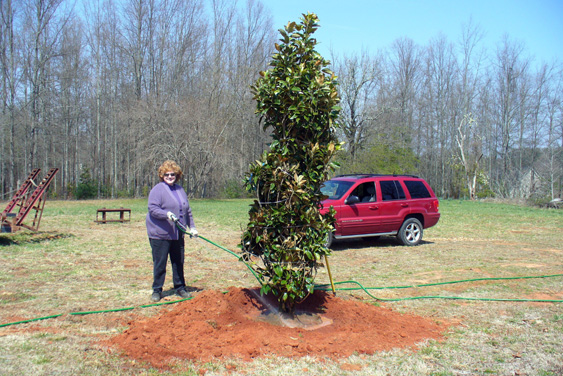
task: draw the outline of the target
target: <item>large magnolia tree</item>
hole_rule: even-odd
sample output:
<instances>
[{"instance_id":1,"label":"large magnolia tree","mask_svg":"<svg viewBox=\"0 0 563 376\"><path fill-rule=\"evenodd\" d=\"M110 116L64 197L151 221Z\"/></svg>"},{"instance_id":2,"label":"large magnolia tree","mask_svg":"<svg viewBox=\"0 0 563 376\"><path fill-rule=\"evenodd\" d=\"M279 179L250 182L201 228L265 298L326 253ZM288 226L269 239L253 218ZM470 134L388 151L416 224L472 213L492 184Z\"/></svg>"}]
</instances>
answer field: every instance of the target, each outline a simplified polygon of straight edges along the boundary
<instances>
[{"instance_id":1,"label":"large magnolia tree","mask_svg":"<svg viewBox=\"0 0 563 376\"><path fill-rule=\"evenodd\" d=\"M257 198L251 208L248 226L242 237L242 250L244 259L249 260L262 280L262 293L272 292L277 296L281 310L287 313L293 313L296 304L306 298L314 289L314 279L322 258L330 252L325 246L326 237L333 228L334 218L333 211L324 217L320 213L320 203L323 198L320 187L334 168L331 159L340 146L335 133L336 121L339 112L336 75L327 68L329 63L315 49L316 41L311 35L319 28L316 14L303 14L300 23L291 22L280 32L281 38L271 62L271 69L260 73L260 77L252 88L264 129L271 129L273 141L268 152L258 161L251 165L246 180L246 189L255 192Z\"/></svg>"}]
</instances>

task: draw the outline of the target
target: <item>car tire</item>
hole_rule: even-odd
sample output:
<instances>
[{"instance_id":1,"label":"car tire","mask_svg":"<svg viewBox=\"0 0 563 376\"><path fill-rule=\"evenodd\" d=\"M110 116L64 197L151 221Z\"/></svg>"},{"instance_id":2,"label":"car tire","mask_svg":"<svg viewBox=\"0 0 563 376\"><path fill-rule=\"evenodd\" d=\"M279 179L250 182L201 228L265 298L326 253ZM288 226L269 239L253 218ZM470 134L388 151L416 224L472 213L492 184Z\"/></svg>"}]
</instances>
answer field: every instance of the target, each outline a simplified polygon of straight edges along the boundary
<instances>
[{"instance_id":1,"label":"car tire","mask_svg":"<svg viewBox=\"0 0 563 376\"><path fill-rule=\"evenodd\" d=\"M414 218L407 218L403 223L397 235L397 237L402 244L406 246L414 246L418 245L421 241L423 236L423 227L421 223L418 219Z\"/></svg>"},{"instance_id":2,"label":"car tire","mask_svg":"<svg viewBox=\"0 0 563 376\"><path fill-rule=\"evenodd\" d=\"M334 239L333 231L329 232L325 241L325 242L324 246L329 249L332 244Z\"/></svg>"}]
</instances>

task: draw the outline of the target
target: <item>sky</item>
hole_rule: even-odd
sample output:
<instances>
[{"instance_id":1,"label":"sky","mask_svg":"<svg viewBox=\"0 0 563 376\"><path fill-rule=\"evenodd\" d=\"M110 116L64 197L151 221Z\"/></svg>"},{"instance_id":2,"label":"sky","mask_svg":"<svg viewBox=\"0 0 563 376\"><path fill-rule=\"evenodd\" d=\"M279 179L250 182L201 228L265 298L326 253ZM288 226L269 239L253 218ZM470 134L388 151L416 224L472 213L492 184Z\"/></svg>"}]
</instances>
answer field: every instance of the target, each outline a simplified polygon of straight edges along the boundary
<instances>
[{"instance_id":1,"label":"sky","mask_svg":"<svg viewBox=\"0 0 563 376\"><path fill-rule=\"evenodd\" d=\"M337 55L359 53L363 50L374 53L381 49L389 48L396 39L405 37L411 39L418 45L425 46L442 32L449 42L456 43L460 40L463 27L471 21L474 25L478 25L484 35L482 46L487 49L489 57L495 56L496 48L506 33L512 41L521 43L525 46L524 55L533 59L535 63L550 63L556 60L563 63L563 0L262 0L264 5L272 12L275 30L286 25L288 21L298 21L302 13L313 12L318 15L321 27L314 33L318 43L317 51L326 58L331 58L331 50Z\"/></svg>"}]
</instances>

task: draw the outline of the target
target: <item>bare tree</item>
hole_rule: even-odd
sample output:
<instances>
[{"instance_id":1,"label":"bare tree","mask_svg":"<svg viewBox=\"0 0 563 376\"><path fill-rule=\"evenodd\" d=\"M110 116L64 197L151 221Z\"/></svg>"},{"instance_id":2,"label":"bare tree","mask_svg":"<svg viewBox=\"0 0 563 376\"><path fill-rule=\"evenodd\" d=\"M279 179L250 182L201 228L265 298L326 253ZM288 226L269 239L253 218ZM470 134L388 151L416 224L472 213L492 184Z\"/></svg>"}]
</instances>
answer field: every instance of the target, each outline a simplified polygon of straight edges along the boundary
<instances>
[{"instance_id":1,"label":"bare tree","mask_svg":"<svg viewBox=\"0 0 563 376\"><path fill-rule=\"evenodd\" d=\"M462 103L462 111L465 115L471 113L475 105L475 101L478 95L478 86L484 58L484 51L476 51L480 44L483 38L483 33L479 25L474 25L471 18L468 23L462 26L462 35L459 43L459 47L461 54L460 70L461 78L460 94Z\"/></svg>"},{"instance_id":2,"label":"bare tree","mask_svg":"<svg viewBox=\"0 0 563 376\"><path fill-rule=\"evenodd\" d=\"M1 28L0 35L0 65L2 77L2 120L0 130L0 134L2 145L2 153L4 160L0 167L0 173L2 181L1 188L10 192L15 190L16 177L15 156L16 121L17 113L16 103L18 99L16 96L21 83L21 78L22 72L17 47L15 24L15 11L12 0L0 1Z\"/></svg>"},{"instance_id":3,"label":"bare tree","mask_svg":"<svg viewBox=\"0 0 563 376\"><path fill-rule=\"evenodd\" d=\"M503 195L509 195L518 177L511 176L512 152L519 127L518 116L527 97L526 91L519 91L523 84L530 62L522 57L523 51L523 45L511 42L506 35L497 50L496 71L496 101L497 107L495 113L497 128L497 151L501 164L497 170L496 182L498 186L498 192Z\"/></svg>"},{"instance_id":4,"label":"bare tree","mask_svg":"<svg viewBox=\"0 0 563 376\"><path fill-rule=\"evenodd\" d=\"M381 58L370 56L366 50L358 54L334 59L334 70L339 74L339 93L341 100L340 104L342 108L340 120L340 126L346 141L346 148L352 160L358 151L363 148L377 120L378 111L376 98L382 77Z\"/></svg>"},{"instance_id":5,"label":"bare tree","mask_svg":"<svg viewBox=\"0 0 563 376\"><path fill-rule=\"evenodd\" d=\"M483 155L480 151L475 152L476 148L472 148L469 142L472 138L472 134L474 131L475 120L470 115L466 115L460 123L457 129L457 133L455 137L459 153L458 157L461 162L464 174L466 186L471 200L475 200L476 196L477 179L480 172L480 161Z\"/></svg>"},{"instance_id":6,"label":"bare tree","mask_svg":"<svg viewBox=\"0 0 563 376\"><path fill-rule=\"evenodd\" d=\"M416 99L421 82L420 77L420 48L410 39L402 38L396 40L392 45L391 72L392 88L394 99L394 107L398 109L398 116L396 125L399 129L401 142L406 146L411 146L412 136L411 132L414 128L416 108Z\"/></svg>"},{"instance_id":7,"label":"bare tree","mask_svg":"<svg viewBox=\"0 0 563 376\"><path fill-rule=\"evenodd\" d=\"M30 170L38 163L38 136L40 132L44 132L47 119L46 102L50 99L46 96L48 92L49 63L56 54L59 41L62 31L68 19L68 15L59 15L57 12L63 0L29 0L24 8L26 33L26 78L29 89L29 126L28 137L29 143L27 148L29 156L26 168Z\"/></svg>"},{"instance_id":8,"label":"bare tree","mask_svg":"<svg viewBox=\"0 0 563 376\"><path fill-rule=\"evenodd\" d=\"M561 198L563 194L563 103L562 92L563 94L563 70L559 70L553 77L552 86L548 88L546 109L547 135L547 153L546 157L548 166L547 173L547 180L549 183L549 194L551 199L557 197ZM555 189L558 185L559 190Z\"/></svg>"},{"instance_id":9,"label":"bare tree","mask_svg":"<svg viewBox=\"0 0 563 376\"><path fill-rule=\"evenodd\" d=\"M444 194L448 189L449 184L452 180L451 171L448 167L448 161L451 156L452 139L454 131L451 125L457 123L460 112L456 89L459 85L459 75L457 59L454 54L454 46L448 42L444 35L440 35L431 41L424 56L422 72L424 78L421 85L421 93L417 110L419 114L417 124L413 130L413 141L415 153L420 156L420 172L433 183L436 191Z\"/></svg>"},{"instance_id":10,"label":"bare tree","mask_svg":"<svg viewBox=\"0 0 563 376\"><path fill-rule=\"evenodd\" d=\"M274 44L275 36L273 30L272 17L266 10L263 4L255 0L247 0L246 4L237 17L235 29L236 38L234 42L234 58L230 62L227 74L229 78L231 98L235 105L236 121L241 128L232 127L230 134L231 156L226 156L227 166L225 166L228 179L242 182L242 178L250 163L256 159L265 148L266 140L266 133L262 132L254 114L255 106L249 87L258 78L258 72L266 70L271 53L270 49Z\"/></svg>"},{"instance_id":11,"label":"bare tree","mask_svg":"<svg viewBox=\"0 0 563 376\"><path fill-rule=\"evenodd\" d=\"M53 113L53 124L49 133L50 137L51 149L55 150L50 165L60 167L60 177L65 197L68 193L66 188L71 181L76 181L77 175L76 164L79 149L77 145L80 134L80 127L84 128L87 114L83 105L88 96L88 77L83 46L83 30L81 22L77 19L68 22L61 34L61 41L57 59L54 61L52 79L55 89L49 91L49 95L52 99L52 105L58 110Z\"/></svg>"}]
</instances>

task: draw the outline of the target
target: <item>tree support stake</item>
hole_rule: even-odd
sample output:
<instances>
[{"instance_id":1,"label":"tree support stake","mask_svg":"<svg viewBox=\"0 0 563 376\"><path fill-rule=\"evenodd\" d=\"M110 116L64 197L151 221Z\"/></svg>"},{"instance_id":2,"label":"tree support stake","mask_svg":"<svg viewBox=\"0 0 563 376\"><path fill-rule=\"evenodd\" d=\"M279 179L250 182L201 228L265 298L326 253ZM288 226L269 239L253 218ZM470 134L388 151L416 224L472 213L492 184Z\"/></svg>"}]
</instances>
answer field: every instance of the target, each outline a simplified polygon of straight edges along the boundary
<instances>
[{"instance_id":1,"label":"tree support stake","mask_svg":"<svg viewBox=\"0 0 563 376\"><path fill-rule=\"evenodd\" d=\"M328 258L326 254L325 257L325 261L328 273L331 286L334 296L336 296L335 288L332 277L328 261Z\"/></svg>"}]
</instances>

